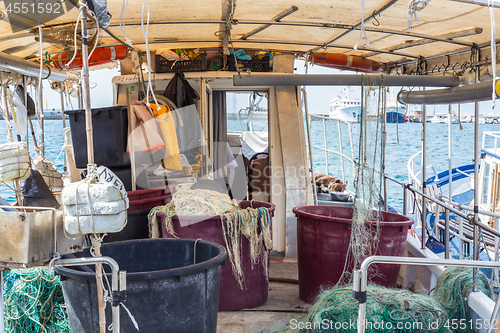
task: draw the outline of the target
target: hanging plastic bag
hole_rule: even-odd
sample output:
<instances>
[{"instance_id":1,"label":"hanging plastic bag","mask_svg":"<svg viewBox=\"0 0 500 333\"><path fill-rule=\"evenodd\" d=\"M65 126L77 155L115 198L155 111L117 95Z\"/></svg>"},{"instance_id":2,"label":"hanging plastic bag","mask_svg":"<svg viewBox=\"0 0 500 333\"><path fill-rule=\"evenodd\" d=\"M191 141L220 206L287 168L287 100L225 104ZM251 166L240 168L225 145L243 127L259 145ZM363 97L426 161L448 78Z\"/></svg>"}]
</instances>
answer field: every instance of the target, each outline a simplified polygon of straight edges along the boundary
<instances>
[{"instance_id":1,"label":"hanging plastic bag","mask_svg":"<svg viewBox=\"0 0 500 333\"><path fill-rule=\"evenodd\" d=\"M131 115L130 119L132 131L129 133L128 138L127 152L145 152L152 154L160 149L165 145L161 137L157 122L154 118L152 111L147 103L142 101L136 101L131 106Z\"/></svg>"},{"instance_id":2,"label":"hanging plastic bag","mask_svg":"<svg viewBox=\"0 0 500 333\"><path fill-rule=\"evenodd\" d=\"M27 110L20 98L16 93L12 94L11 90L7 90L7 94L9 102L13 105L12 109L13 117L15 125L16 134L24 138L27 134Z\"/></svg>"},{"instance_id":3,"label":"hanging plastic bag","mask_svg":"<svg viewBox=\"0 0 500 333\"><path fill-rule=\"evenodd\" d=\"M176 132L174 119L170 111L167 107L162 105L158 105L160 109L157 109L157 105L151 102L150 105L161 132L165 146L165 156L162 162L162 166L167 169L178 171L182 170L180 155Z\"/></svg>"}]
</instances>

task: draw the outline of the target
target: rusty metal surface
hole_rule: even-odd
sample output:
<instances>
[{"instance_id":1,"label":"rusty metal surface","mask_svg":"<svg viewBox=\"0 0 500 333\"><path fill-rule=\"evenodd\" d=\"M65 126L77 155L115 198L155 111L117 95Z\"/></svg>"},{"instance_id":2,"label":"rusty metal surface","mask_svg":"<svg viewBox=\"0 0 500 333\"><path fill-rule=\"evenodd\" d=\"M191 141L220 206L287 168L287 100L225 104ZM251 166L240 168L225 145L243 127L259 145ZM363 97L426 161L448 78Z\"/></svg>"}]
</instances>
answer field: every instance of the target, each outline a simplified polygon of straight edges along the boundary
<instances>
[{"instance_id":1,"label":"rusty metal surface","mask_svg":"<svg viewBox=\"0 0 500 333\"><path fill-rule=\"evenodd\" d=\"M82 250L83 238L74 239L70 239L64 235L62 214L61 210L48 209L31 212L10 212L0 211L0 268L16 268L37 266L49 262L56 250L61 255ZM54 241L54 234L57 239L57 246Z\"/></svg>"}]
</instances>

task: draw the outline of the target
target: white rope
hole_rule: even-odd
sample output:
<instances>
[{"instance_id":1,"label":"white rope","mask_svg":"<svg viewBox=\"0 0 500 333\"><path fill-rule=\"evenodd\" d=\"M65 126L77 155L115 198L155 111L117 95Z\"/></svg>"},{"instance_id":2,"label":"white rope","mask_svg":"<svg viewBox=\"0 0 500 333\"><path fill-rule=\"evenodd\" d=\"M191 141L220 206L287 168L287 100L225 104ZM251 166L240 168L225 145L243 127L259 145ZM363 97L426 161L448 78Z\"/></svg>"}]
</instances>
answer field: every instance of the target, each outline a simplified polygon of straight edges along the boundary
<instances>
[{"instance_id":1,"label":"white rope","mask_svg":"<svg viewBox=\"0 0 500 333\"><path fill-rule=\"evenodd\" d=\"M125 14L128 4L128 0L123 0L122 9L121 13L119 17L119 25L124 37L125 37L125 43L130 46L132 46L132 40L129 39L126 34L125 27Z\"/></svg>"},{"instance_id":2,"label":"white rope","mask_svg":"<svg viewBox=\"0 0 500 333\"><path fill-rule=\"evenodd\" d=\"M362 0L362 10L361 27L360 34L357 42L353 48L355 50L357 50L359 44L363 35L364 35L365 40L366 42L365 46L368 47L369 47L369 42L366 34L365 27L365 21L364 23L365 17L365 0Z\"/></svg>"},{"instance_id":3,"label":"white rope","mask_svg":"<svg viewBox=\"0 0 500 333\"><path fill-rule=\"evenodd\" d=\"M72 57L70 61L65 64L65 67L69 67L76 57L78 49L77 41L77 37L78 27L80 23L82 18L82 14L81 9L83 7L87 10L91 12L95 18L97 23L97 36L93 47L91 51L88 55L89 60L96 48L98 39L99 37L100 31L98 18L94 12L90 10L86 4L81 4L83 3L79 2L80 8L79 6L80 13L75 24L74 35L74 52ZM87 35L86 38L90 37L90 35ZM82 38L84 37L83 35ZM83 58L83 53L82 56Z\"/></svg>"},{"instance_id":4,"label":"white rope","mask_svg":"<svg viewBox=\"0 0 500 333\"><path fill-rule=\"evenodd\" d=\"M409 20L408 24L407 29L412 29L413 25L413 21L419 21L418 16L417 18L416 12L419 11L423 10L428 4L429 0L410 0L408 6L408 13L410 17Z\"/></svg>"},{"instance_id":5,"label":"white rope","mask_svg":"<svg viewBox=\"0 0 500 333\"><path fill-rule=\"evenodd\" d=\"M149 93L151 92L158 111L160 108L152 87L151 78L151 57L148 39L149 22L150 16L149 0L143 0L142 9L141 22L141 26L143 34L145 39L148 70L148 82L146 94L146 103L149 104ZM146 3L147 9L147 14L146 31L144 28L144 9ZM142 71L142 67L140 70Z\"/></svg>"},{"instance_id":6,"label":"white rope","mask_svg":"<svg viewBox=\"0 0 500 333\"><path fill-rule=\"evenodd\" d=\"M496 35L495 29L496 29L495 21L495 17L493 5L493 1L492 0L488 0L488 5L490 13L491 27L491 44L492 66L492 74L493 78L492 83L493 87L492 88L492 109L496 108L495 107L496 93L495 87L496 83Z\"/></svg>"}]
</instances>

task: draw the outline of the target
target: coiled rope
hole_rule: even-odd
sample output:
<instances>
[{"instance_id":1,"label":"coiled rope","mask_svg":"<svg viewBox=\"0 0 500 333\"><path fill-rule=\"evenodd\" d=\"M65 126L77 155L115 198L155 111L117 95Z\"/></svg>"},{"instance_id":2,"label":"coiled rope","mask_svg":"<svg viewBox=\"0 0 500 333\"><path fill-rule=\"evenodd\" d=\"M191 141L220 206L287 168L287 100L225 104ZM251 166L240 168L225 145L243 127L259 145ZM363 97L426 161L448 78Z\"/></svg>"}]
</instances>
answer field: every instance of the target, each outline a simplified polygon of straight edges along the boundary
<instances>
[{"instance_id":1,"label":"coiled rope","mask_svg":"<svg viewBox=\"0 0 500 333\"><path fill-rule=\"evenodd\" d=\"M408 13L410 17L409 20L408 24L407 29L412 29L413 25L413 21L417 21L419 20L417 16L416 12L419 11L423 10L428 4L429 0L410 0L408 6Z\"/></svg>"}]
</instances>

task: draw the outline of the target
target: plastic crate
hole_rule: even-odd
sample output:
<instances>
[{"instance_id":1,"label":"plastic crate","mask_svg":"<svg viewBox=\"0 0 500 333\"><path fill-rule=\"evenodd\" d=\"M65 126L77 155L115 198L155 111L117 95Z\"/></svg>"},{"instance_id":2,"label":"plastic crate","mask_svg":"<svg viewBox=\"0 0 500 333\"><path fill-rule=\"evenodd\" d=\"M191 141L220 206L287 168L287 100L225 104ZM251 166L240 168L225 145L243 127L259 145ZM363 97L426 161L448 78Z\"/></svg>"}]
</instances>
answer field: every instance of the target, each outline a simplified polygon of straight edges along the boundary
<instances>
[{"instance_id":1,"label":"plastic crate","mask_svg":"<svg viewBox=\"0 0 500 333\"><path fill-rule=\"evenodd\" d=\"M173 194L175 191L175 187L177 184L177 182L169 182L168 186L159 187L139 190L133 191L127 191L127 195L130 201L142 200L143 199L156 198L161 196Z\"/></svg>"},{"instance_id":2,"label":"plastic crate","mask_svg":"<svg viewBox=\"0 0 500 333\"><path fill-rule=\"evenodd\" d=\"M152 208L157 206L161 206L165 205L169 202L170 202L172 198L172 194L167 194L158 197L129 201L129 206L128 211L132 211Z\"/></svg>"},{"instance_id":3,"label":"plastic crate","mask_svg":"<svg viewBox=\"0 0 500 333\"><path fill-rule=\"evenodd\" d=\"M182 71L180 72L207 71L207 56L204 52L196 58L192 60L176 61L170 61L159 55L155 55L155 73L164 73Z\"/></svg>"},{"instance_id":4,"label":"plastic crate","mask_svg":"<svg viewBox=\"0 0 500 333\"><path fill-rule=\"evenodd\" d=\"M270 72L271 70L270 61L269 56L265 56L260 60L237 60L237 64L241 71L262 72ZM235 61L233 56L227 56L227 71L238 71L235 65Z\"/></svg>"},{"instance_id":5,"label":"plastic crate","mask_svg":"<svg viewBox=\"0 0 500 333\"><path fill-rule=\"evenodd\" d=\"M93 138L94 152L94 159L96 164L108 167L122 167L130 164L129 154L126 152L127 146L128 120L126 106L114 106L112 107L98 108L92 109ZM85 110L72 110L64 112L69 116L76 166L78 168L87 168L87 139L85 119Z\"/></svg>"}]
</instances>

